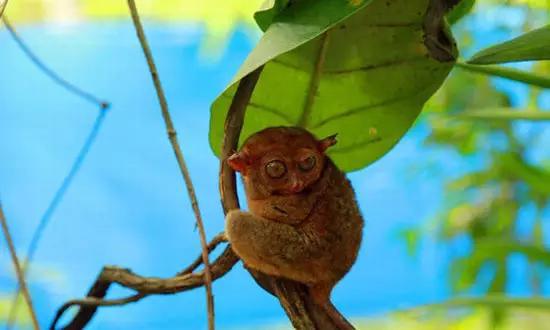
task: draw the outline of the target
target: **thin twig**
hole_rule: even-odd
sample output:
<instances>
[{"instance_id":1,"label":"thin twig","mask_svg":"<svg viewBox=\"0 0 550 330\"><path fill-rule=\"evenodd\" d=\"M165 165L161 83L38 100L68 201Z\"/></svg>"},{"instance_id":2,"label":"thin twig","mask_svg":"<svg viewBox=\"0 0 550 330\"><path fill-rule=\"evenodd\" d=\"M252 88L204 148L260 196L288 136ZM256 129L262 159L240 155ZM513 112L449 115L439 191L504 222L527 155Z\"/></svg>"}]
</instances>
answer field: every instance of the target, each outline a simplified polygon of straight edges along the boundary
<instances>
[{"instance_id":1,"label":"thin twig","mask_svg":"<svg viewBox=\"0 0 550 330\"><path fill-rule=\"evenodd\" d=\"M188 193L196 220L196 224L199 230L200 241L202 248L202 256L205 269L204 273L205 279L205 284L207 298L208 326L210 330L214 330L214 299L212 291L212 277L208 257L207 241L205 231L192 181L176 136L176 132L169 112L167 103L153 58L144 32L134 0L127 0L136 32L148 64L157 94L169 139L170 141L187 188Z\"/></svg>"},{"instance_id":2,"label":"thin twig","mask_svg":"<svg viewBox=\"0 0 550 330\"><path fill-rule=\"evenodd\" d=\"M5 216L3 211L1 201L0 203L0 221L4 235L6 239L9 250L19 285L21 287L23 296L29 310L34 329L36 330L40 329L37 319L36 313L34 309L31 297L27 286L25 280L15 249L14 245L7 223Z\"/></svg>"},{"instance_id":3,"label":"thin twig","mask_svg":"<svg viewBox=\"0 0 550 330\"><path fill-rule=\"evenodd\" d=\"M13 39L29 59L46 75L56 83L70 92L77 95L86 100L99 106L100 108L105 109L109 108L109 102L104 101L95 96L72 83L66 80L40 60L23 40L8 20L9 19L5 16L1 18Z\"/></svg>"},{"instance_id":4,"label":"thin twig","mask_svg":"<svg viewBox=\"0 0 550 330\"><path fill-rule=\"evenodd\" d=\"M224 232L222 232L214 237L210 242L208 245L208 253L211 253L218 245L222 243L227 242L227 238ZM203 262L202 252L195 261L183 270L178 273L177 272L177 276L180 276L192 273L197 268L203 263Z\"/></svg>"},{"instance_id":5,"label":"thin twig","mask_svg":"<svg viewBox=\"0 0 550 330\"><path fill-rule=\"evenodd\" d=\"M8 1L9 0L4 0L0 8L0 17L1 19L3 15L6 7L7 7Z\"/></svg>"},{"instance_id":6,"label":"thin twig","mask_svg":"<svg viewBox=\"0 0 550 330\"><path fill-rule=\"evenodd\" d=\"M46 228L47 228L55 211L60 204L67 191L80 169L85 159L99 132L107 112L106 110L100 109L92 127L68 173L65 177L62 182L41 218L38 225L33 234L24 259L22 265L23 276L26 278L37 250L40 241ZM18 304L21 290L20 286L18 286L12 300L5 329L11 329L15 323L17 318Z\"/></svg>"},{"instance_id":7,"label":"thin twig","mask_svg":"<svg viewBox=\"0 0 550 330\"><path fill-rule=\"evenodd\" d=\"M46 75L52 79L56 83L70 92L88 101L97 105L102 109L106 109L110 107L109 103L84 90L83 89L68 81L62 77L49 67L32 51L18 34L15 29L6 16L3 16L2 20L12 38L29 59Z\"/></svg>"}]
</instances>

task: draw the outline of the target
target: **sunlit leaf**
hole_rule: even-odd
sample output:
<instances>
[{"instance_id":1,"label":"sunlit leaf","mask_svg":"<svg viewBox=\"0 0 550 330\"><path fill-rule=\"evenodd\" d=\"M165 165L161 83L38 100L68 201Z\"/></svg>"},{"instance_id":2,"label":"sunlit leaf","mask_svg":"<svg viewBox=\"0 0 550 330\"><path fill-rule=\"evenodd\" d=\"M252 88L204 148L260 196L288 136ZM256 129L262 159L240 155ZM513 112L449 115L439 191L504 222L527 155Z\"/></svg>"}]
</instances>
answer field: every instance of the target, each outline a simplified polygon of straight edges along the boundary
<instances>
[{"instance_id":1,"label":"sunlit leaf","mask_svg":"<svg viewBox=\"0 0 550 330\"><path fill-rule=\"evenodd\" d=\"M541 28L531 31L516 38L488 48L476 53L468 63L475 64L491 64L535 60L550 60L550 24Z\"/></svg>"},{"instance_id":2,"label":"sunlit leaf","mask_svg":"<svg viewBox=\"0 0 550 330\"><path fill-rule=\"evenodd\" d=\"M420 112L424 103L439 87L454 64L455 49L451 40L447 50L448 59L443 60L425 45L424 19L429 0L360 1L356 0L311 0L296 2L276 16L257 46L251 53L230 85L212 105L210 133L210 145L217 155L221 149L225 116L237 87L237 81L261 65L266 64L247 110L241 141L252 133L269 126L302 126L319 136L339 133L339 141L330 154L339 167L347 171L360 169L378 159L392 148L410 127Z\"/></svg>"},{"instance_id":3,"label":"sunlit leaf","mask_svg":"<svg viewBox=\"0 0 550 330\"><path fill-rule=\"evenodd\" d=\"M470 71L489 75L501 77L521 82L535 86L546 88L550 88L550 78L546 76L541 76L534 73L527 72L512 68L505 67L499 66L487 65L489 66L481 65L475 65L464 63L457 63L457 67Z\"/></svg>"}]
</instances>

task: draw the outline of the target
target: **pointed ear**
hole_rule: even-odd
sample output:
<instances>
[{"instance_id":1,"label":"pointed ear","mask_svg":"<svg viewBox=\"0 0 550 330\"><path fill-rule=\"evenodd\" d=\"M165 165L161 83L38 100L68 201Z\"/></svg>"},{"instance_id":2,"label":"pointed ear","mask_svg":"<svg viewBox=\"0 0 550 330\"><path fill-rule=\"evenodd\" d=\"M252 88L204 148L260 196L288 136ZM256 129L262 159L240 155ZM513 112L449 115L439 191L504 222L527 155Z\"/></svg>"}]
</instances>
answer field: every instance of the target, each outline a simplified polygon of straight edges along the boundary
<instances>
[{"instance_id":1,"label":"pointed ear","mask_svg":"<svg viewBox=\"0 0 550 330\"><path fill-rule=\"evenodd\" d=\"M330 147L336 144L337 143L336 136L337 138L337 134L335 134L318 141L318 145L319 151L324 152Z\"/></svg>"},{"instance_id":2,"label":"pointed ear","mask_svg":"<svg viewBox=\"0 0 550 330\"><path fill-rule=\"evenodd\" d=\"M244 173L245 170L248 164L247 165L247 160L245 155L241 152L237 152L227 158L227 162L228 164L234 171Z\"/></svg>"}]
</instances>

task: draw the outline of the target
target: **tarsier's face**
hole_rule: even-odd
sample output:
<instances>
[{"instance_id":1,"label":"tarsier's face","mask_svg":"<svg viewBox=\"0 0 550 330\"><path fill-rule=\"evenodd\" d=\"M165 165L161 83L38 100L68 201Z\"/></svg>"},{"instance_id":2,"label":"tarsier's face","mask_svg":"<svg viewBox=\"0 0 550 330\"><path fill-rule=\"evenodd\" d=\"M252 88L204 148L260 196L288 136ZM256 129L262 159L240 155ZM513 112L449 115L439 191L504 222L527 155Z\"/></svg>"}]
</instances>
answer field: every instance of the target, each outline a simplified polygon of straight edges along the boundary
<instances>
[{"instance_id":1,"label":"tarsier's face","mask_svg":"<svg viewBox=\"0 0 550 330\"><path fill-rule=\"evenodd\" d=\"M231 156L228 160L229 165L235 170L242 174L246 182L253 183L257 189L269 194L286 195L297 194L305 190L317 181L322 174L326 161L325 150L336 142L334 135L320 141L304 129L287 127L275 127L266 129L250 137L245 143L239 152Z\"/></svg>"}]
</instances>

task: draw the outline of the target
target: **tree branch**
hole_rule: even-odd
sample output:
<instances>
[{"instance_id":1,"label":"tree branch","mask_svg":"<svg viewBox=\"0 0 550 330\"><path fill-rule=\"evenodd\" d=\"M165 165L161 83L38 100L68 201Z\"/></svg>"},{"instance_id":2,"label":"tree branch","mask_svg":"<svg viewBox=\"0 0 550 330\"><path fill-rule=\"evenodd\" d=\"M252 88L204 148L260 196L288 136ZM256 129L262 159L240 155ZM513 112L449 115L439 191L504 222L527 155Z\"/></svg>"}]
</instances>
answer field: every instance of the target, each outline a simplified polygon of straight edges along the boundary
<instances>
[{"instance_id":1,"label":"tree branch","mask_svg":"<svg viewBox=\"0 0 550 330\"><path fill-rule=\"evenodd\" d=\"M89 291L86 299L69 301L59 309L50 327L52 330L56 328L57 323L65 311L72 306L79 306L79 309L72 321L61 329L68 330L72 330L83 329L92 318L97 310L97 306L116 306L131 302L135 302L148 295L155 294L172 294L186 291L205 285L205 278L203 272L185 274L166 279L153 277L143 277L132 272L131 270L117 267L105 267L101 272L93 285ZM227 249L211 264L212 280L214 281L222 277L231 270L238 260L233 254L231 249ZM107 301L103 300L112 284L118 284L124 287L135 290L137 294L127 298Z\"/></svg>"},{"instance_id":2,"label":"tree branch","mask_svg":"<svg viewBox=\"0 0 550 330\"><path fill-rule=\"evenodd\" d=\"M17 256L12 238L7 223L3 210L2 205L0 200L0 222L8 247L11 257L14 268L21 291L30 313L33 326L34 330L39 330L40 328L38 323L36 313L32 301L24 276L19 260Z\"/></svg>"},{"instance_id":3,"label":"tree branch","mask_svg":"<svg viewBox=\"0 0 550 330\"><path fill-rule=\"evenodd\" d=\"M170 141L187 188L188 193L196 220L196 224L199 230L199 234L202 250L202 257L205 270L204 271L206 294L207 298L208 326L209 330L214 330L215 326L214 322L214 300L212 290L212 276L209 263L206 235L193 184L176 135L176 131L169 112L166 98L159 79L157 69L152 56L139 16L134 0L128 0L128 6L130 10L134 26L145 56L154 83L168 135Z\"/></svg>"},{"instance_id":4,"label":"tree branch","mask_svg":"<svg viewBox=\"0 0 550 330\"><path fill-rule=\"evenodd\" d=\"M227 238L224 232L222 232L214 237L210 242L207 247L208 251L208 253L211 253L218 245L222 243L227 242ZM178 273L177 276L185 275L191 273L203 263L202 253L195 261L183 270Z\"/></svg>"}]
</instances>

